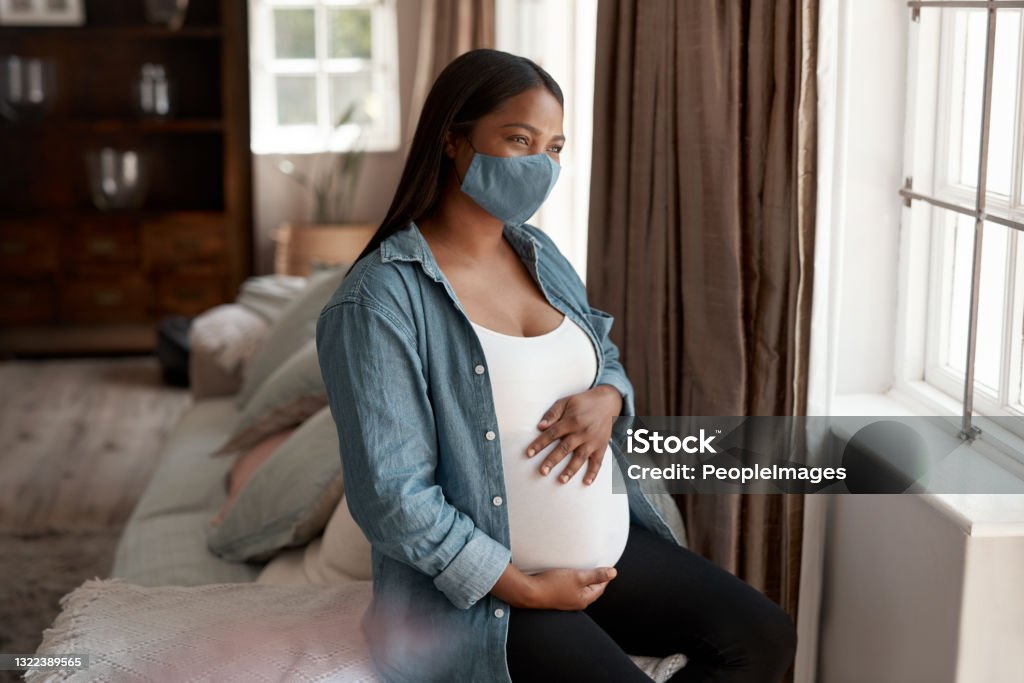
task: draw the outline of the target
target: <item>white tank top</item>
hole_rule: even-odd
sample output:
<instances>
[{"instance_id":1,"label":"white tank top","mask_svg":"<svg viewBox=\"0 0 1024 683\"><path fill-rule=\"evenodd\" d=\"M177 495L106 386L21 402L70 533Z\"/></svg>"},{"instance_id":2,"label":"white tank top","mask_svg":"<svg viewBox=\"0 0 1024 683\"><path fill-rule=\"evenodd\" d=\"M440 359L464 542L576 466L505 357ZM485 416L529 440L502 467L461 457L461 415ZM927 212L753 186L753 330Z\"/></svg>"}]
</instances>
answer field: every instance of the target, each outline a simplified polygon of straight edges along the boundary
<instances>
[{"instance_id":1,"label":"white tank top","mask_svg":"<svg viewBox=\"0 0 1024 683\"><path fill-rule=\"evenodd\" d=\"M595 349L584 331L565 315L559 327L535 338L502 334L472 322L485 353L498 423L509 517L512 564L527 574L560 567L585 568L615 565L624 550L629 530L628 495L612 492L613 468L618 469L610 444L607 448L599 471L592 485L584 485L585 463L566 484L557 479L572 457L568 456L544 475L538 471L546 455L559 444L557 440L529 459L525 454L526 447L540 432L536 424L557 399L589 389L598 369Z\"/></svg>"}]
</instances>

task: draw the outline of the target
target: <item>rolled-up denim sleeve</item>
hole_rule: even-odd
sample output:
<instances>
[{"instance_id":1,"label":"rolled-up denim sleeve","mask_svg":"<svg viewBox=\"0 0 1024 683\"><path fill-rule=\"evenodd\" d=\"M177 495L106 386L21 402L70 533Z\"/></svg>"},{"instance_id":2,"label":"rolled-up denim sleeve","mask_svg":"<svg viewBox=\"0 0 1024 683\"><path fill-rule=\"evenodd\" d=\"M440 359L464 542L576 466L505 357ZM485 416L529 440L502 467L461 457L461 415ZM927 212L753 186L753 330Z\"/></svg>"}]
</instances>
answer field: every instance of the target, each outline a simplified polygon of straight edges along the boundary
<instances>
[{"instance_id":1,"label":"rolled-up denim sleeve","mask_svg":"<svg viewBox=\"0 0 1024 683\"><path fill-rule=\"evenodd\" d=\"M621 362L619 349L611 340L609 334L614 318L606 312L590 306L588 316L600 342L604 359L604 366L595 384L608 384L616 388L622 396L622 407L620 415L625 416L635 416L635 401L633 385L629 379Z\"/></svg>"},{"instance_id":2,"label":"rolled-up denim sleeve","mask_svg":"<svg viewBox=\"0 0 1024 683\"><path fill-rule=\"evenodd\" d=\"M480 529L470 517L449 502L435 479L438 455L438 438L423 365L410 330L392 313L372 301L346 300L323 309L316 325L317 351L331 412L337 426L348 504L353 517L373 546L385 555L407 564L432 577L435 585L457 608L467 609L489 592L510 563L511 550Z\"/></svg>"}]
</instances>

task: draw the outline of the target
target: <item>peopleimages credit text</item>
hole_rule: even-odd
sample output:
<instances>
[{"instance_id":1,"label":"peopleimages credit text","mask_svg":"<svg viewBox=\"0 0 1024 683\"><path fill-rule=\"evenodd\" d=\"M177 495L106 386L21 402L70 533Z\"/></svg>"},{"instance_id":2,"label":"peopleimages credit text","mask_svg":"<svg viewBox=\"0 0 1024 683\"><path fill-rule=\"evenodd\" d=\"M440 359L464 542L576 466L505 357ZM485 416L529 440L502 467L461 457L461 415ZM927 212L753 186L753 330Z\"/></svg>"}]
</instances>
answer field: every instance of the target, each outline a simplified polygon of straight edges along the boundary
<instances>
[{"instance_id":1,"label":"peopleimages credit text","mask_svg":"<svg viewBox=\"0 0 1024 683\"><path fill-rule=\"evenodd\" d=\"M665 466L644 466L636 464L628 465L626 475L637 480L651 479L684 480L691 481L697 479L727 481L743 484L758 480L791 481L808 481L816 484L828 480L843 480L847 477L845 467L806 467L779 465L732 467L717 466L712 464L692 465L675 463ZM645 429L626 429L627 454L640 454L717 453L713 444L716 435L707 433L701 428L699 434L681 437L674 435L664 436L658 432Z\"/></svg>"}]
</instances>

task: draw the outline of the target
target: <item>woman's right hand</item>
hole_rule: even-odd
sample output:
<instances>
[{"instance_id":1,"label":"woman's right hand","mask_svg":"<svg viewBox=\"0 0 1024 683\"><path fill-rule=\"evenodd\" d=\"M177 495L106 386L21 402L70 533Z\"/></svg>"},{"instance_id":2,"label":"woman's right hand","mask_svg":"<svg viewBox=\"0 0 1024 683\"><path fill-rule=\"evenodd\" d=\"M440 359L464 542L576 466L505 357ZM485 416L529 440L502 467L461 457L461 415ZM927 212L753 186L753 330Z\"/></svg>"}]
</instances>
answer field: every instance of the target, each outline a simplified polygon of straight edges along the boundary
<instances>
[{"instance_id":1,"label":"woman's right hand","mask_svg":"<svg viewBox=\"0 0 1024 683\"><path fill-rule=\"evenodd\" d=\"M590 569L556 568L529 575L522 572L510 563L490 592L514 607L536 609L552 609L572 611L583 610L602 595L609 581L618 573L614 567L601 567Z\"/></svg>"},{"instance_id":2,"label":"woman's right hand","mask_svg":"<svg viewBox=\"0 0 1024 683\"><path fill-rule=\"evenodd\" d=\"M600 567L592 569L582 569L560 568L543 571L529 576L535 583L536 600L535 609L582 610L603 594L606 587L616 574L615 567Z\"/></svg>"}]
</instances>

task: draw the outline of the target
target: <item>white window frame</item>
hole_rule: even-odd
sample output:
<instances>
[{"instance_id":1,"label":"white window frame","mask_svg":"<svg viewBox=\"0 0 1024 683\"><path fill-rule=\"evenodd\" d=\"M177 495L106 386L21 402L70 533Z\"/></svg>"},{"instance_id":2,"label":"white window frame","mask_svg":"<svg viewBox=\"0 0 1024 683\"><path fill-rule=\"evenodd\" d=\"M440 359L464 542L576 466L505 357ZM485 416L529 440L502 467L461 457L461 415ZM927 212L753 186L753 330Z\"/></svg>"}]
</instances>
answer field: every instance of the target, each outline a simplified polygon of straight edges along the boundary
<instances>
[{"instance_id":1,"label":"white window frame","mask_svg":"<svg viewBox=\"0 0 1024 683\"><path fill-rule=\"evenodd\" d=\"M249 0L251 99L251 147L254 154L294 154L353 151L388 152L398 150L400 145L400 118L396 0ZM327 59L327 10L336 7L366 8L371 11L372 57L369 61L369 70L372 74L372 91L380 104L378 125L364 128L356 143L357 126L353 124L335 129L330 123L329 77L335 74L367 71L366 59ZM274 9L314 9L317 41L315 57L311 59L273 60L274 38L273 13ZM291 73L313 76L316 80L318 123L314 125L278 125L275 76Z\"/></svg>"},{"instance_id":2,"label":"white window frame","mask_svg":"<svg viewBox=\"0 0 1024 683\"><path fill-rule=\"evenodd\" d=\"M948 346L948 315L952 284L948 266L955 231L948 227L961 214L924 202L906 200L901 223L897 351L895 388L928 405L941 407L950 412L963 411L965 376L948 368L944 354ZM976 199L974 189L945 181L951 154L948 143L953 122L949 107L938 108L938 103L950 101L953 65L949 62L953 37L952 21L913 22L908 38L907 91L904 159L907 178L912 178L912 192L973 209ZM1024 328L1024 236L1017 230L995 224L998 230L1009 230L1006 296L1000 366L1000 390L997 394L976 382L973 394L973 415L1024 416L1024 407L1012 400L1010 392L1020 386L1020 362L1022 347L1021 332ZM1011 197L1005 198L987 191L985 213L1020 222L1024 217L1021 196L1024 185L1024 88L1019 89L1015 112L1018 141L1013 160L1016 177L1011 179ZM1024 69L1024 27L1017 67ZM1024 427L1016 436L1024 437ZM933 59L938 52L942 60Z\"/></svg>"}]
</instances>

